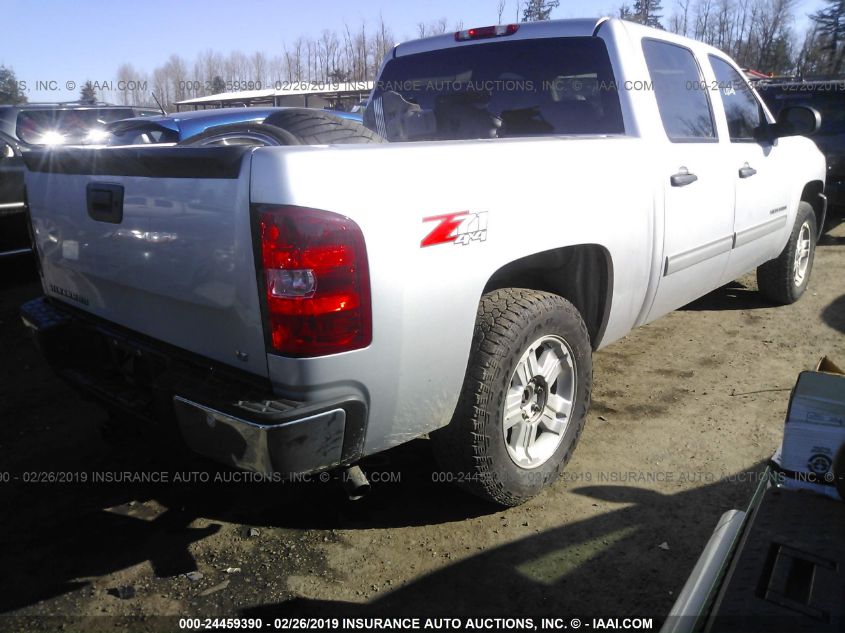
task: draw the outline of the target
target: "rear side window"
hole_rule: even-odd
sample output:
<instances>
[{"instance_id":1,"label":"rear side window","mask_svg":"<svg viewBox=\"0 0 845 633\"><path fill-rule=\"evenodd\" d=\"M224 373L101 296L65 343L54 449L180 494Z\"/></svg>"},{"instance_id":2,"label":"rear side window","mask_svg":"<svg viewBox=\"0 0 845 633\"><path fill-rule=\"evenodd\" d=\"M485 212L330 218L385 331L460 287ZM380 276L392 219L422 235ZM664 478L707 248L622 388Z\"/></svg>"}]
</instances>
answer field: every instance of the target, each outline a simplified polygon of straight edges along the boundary
<instances>
[{"instance_id":1,"label":"rear side window","mask_svg":"<svg viewBox=\"0 0 845 633\"><path fill-rule=\"evenodd\" d=\"M710 104L696 59L689 49L662 41L646 39L642 43L644 54L663 125L667 135L671 141L682 142L708 141L716 139L715 128Z\"/></svg>"},{"instance_id":2,"label":"rear side window","mask_svg":"<svg viewBox=\"0 0 845 633\"><path fill-rule=\"evenodd\" d=\"M715 76L719 93L721 97L725 112L731 141L754 141L754 132L759 126L762 120L762 112L761 107L747 83L728 63L710 54L709 59Z\"/></svg>"},{"instance_id":3,"label":"rear side window","mask_svg":"<svg viewBox=\"0 0 845 633\"><path fill-rule=\"evenodd\" d=\"M569 37L526 40L506 40L461 46L397 57L387 63L376 85L371 105L377 111L379 97L389 92L394 92L425 114L430 113L429 138L444 139L511 137L564 134L624 134L624 128L619 99L607 49L602 39L589 37Z\"/></svg>"}]
</instances>

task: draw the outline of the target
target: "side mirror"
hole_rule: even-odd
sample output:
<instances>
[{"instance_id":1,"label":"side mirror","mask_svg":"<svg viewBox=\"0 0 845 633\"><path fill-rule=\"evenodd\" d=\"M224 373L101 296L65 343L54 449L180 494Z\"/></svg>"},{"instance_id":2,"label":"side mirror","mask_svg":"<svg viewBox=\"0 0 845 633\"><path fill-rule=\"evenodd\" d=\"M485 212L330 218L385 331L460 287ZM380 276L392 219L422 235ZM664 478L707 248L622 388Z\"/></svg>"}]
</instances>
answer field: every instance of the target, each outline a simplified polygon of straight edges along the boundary
<instances>
[{"instance_id":1,"label":"side mirror","mask_svg":"<svg viewBox=\"0 0 845 633\"><path fill-rule=\"evenodd\" d=\"M792 106L781 109L777 116L777 122L770 128L770 135L774 138L803 135L804 136L810 135L818 130L821 124L821 115L816 109L804 106Z\"/></svg>"}]
</instances>

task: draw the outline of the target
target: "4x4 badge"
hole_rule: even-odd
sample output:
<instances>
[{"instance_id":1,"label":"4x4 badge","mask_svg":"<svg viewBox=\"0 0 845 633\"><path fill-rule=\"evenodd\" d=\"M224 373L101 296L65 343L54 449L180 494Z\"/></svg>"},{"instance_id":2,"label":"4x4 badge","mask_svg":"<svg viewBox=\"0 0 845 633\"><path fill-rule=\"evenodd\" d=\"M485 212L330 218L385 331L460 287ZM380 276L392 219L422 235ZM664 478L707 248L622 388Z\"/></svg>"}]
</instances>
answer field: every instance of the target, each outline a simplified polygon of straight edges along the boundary
<instances>
[{"instance_id":1,"label":"4x4 badge","mask_svg":"<svg viewBox=\"0 0 845 633\"><path fill-rule=\"evenodd\" d=\"M486 241L487 233L487 212L471 213L467 211L453 213L423 218L423 222L439 222L436 226L431 230L421 242L421 247L433 246L438 244L451 243L462 245L467 245L475 241L481 242Z\"/></svg>"}]
</instances>

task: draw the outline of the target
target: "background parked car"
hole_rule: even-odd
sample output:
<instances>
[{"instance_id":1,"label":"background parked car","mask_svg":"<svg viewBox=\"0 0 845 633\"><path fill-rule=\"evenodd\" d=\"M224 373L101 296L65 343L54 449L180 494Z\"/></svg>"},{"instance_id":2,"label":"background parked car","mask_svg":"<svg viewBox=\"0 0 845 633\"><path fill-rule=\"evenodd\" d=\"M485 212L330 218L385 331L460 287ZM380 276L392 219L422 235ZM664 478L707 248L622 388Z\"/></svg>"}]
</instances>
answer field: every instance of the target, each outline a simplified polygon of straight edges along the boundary
<instances>
[{"instance_id":1,"label":"background parked car","mask_svg":"<svg viewBox=\"0 0 845 633\"><path fill-rule=\"evenodd\" d=\"M23 162L20 144L13 138L4 133L0 132L0 256L6 255L21 254L30 251L30 242L26 224L26 216L24 212L23 189Z\"/></svg>"},{"instance_id":2,"label":"background parked car","mask_svg":"<svg viewBox=\"0 0 845 633\"><path fill-rule=\"evenodd\" d=\"M99 103L46 103L0 106L0 257L23 254L30 251L30 242L25 215L22 153L33 147L47 145L101 143L107 136L106 125L122 118L158 114L157 110Z\"/></svg>"},{"instance_id":3,"label":"background parked car","mask_svg":"<svg viewBox=\"0 0 845 633\"><path fill-rule=\"evenodd\" d=\"M113 123L106 127L111 134L106 142L110 145L124 145L180 142L203 133L213 127L253 123L261 124L274 114L291 110L293 108L275 107L263 108L246 107L211 109L135 118ZM343 119L362 121L361 114L335 110L315 110Z\"/></svg>"},{"instance_id":4,"label":"background parked car","mask_svg":"<svg viewBox=\"0 0 845 633\"><path fill-rule=\"evenodd\" d=\"M827 163L827 173L825 190L830 206L838 209L840 216L845 208L845 79L805 81L797 80L762 80L756 84L756 88L776 117L783 107L800 105L814 107L821 115L821 126L811 137L819 148L825 155Z\"/></svg>"},{"instance_id":5,"label":"background parked car","mask_svg":"<svg viewBox=\"0 0 845 633\"><path fill-rule=\"evenodd\" d=\"M104 103L70 102L68 103L40 103L0 106L0 131L27 145L87 144L101 142L105 137L105 129L107 124L126 118L159 114L158 110L115 105Z\"/></svg>"}]
</instances>

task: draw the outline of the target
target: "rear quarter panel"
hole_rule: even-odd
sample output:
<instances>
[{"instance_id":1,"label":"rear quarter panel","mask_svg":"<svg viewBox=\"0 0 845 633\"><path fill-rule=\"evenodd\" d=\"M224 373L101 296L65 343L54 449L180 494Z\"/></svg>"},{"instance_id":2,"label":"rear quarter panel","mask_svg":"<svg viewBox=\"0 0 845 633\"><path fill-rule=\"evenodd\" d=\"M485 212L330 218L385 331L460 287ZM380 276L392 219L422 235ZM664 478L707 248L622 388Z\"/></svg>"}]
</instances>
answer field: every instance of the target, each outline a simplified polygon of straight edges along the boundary
<instances>
[{"instance_id":1,"label":"rear quarter panel","mask_svg":"<svg viewBox=\"0 0 845 633\"><path fill-rule=\"evenodd\" d=\"M569 245L600 244L612 255L614 281L611 312L602 345L624 335L632 327L641 308L652 271L654 192L658 188L641 158L642 142L629 138L553 138L324 147L264 148L254 151L251 191L251 203L290 204L328 210L351 217L362 229L368 250L373 302L373 342L367 349L315 359L292 359L270 354L268 361L270 376L277 391L290 397L317 399L357 393L371 408L364 453L373 453L409 440L450 422L466 369L478 303L488 279L503 265L528 255ZM423 219L463 211L486 214L487 239L464 245L449 243L421 248L421 241L437 224Z\"/></svg>"}]
</instances>

